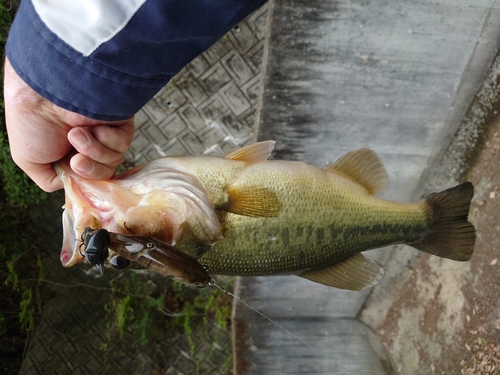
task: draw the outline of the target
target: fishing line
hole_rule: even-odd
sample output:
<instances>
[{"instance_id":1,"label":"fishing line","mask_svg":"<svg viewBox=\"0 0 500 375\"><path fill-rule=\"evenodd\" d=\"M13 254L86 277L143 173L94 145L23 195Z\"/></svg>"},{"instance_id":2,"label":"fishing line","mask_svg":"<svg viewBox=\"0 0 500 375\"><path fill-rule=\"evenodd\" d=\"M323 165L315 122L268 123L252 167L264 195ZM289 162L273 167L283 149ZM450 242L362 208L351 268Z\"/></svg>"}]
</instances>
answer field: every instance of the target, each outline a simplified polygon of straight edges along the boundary
<instances>
[{"instance_id":1,"label":"fishing line","mask_svg":"<svg viewBox=\"0 0 500 375\"><path fill-rule=\"evenodd\" d=\"M212 279L207 285L213 286L217 288L226 294L234 298L245 306L261 316L266 319L273 324L305 345L310 348L321 356L327 358L322 352L307 342L291 332L281 325L258 310L251 306L240 298L240 297L230 292L225 289L214 280L216 279ZM350 374L353 374L349 370L335 360L335 364L339 366Z\"/></svg>"}]
</instances>

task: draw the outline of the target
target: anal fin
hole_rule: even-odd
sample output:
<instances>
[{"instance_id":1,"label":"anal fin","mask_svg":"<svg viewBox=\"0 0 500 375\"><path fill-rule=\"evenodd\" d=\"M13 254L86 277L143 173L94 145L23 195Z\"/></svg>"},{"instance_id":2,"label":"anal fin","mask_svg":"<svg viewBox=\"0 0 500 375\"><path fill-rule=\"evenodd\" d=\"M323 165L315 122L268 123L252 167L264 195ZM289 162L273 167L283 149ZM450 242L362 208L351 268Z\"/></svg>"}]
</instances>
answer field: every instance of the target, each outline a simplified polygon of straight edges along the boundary
<instances>
[{"instance_id":1,"label":"anal fin","mask_svg":"<svg viewBox=\"0 0 500 375\"><path fill-rule=\"evenodd\" d=\"M324 285L349 290L359 291L377 284L380 279L385 275L385 268L377 262L367 257L359 252L351 257L333 266L324 269L302 273L297 276L299 276Z\"/></svg>"}]
</instances>

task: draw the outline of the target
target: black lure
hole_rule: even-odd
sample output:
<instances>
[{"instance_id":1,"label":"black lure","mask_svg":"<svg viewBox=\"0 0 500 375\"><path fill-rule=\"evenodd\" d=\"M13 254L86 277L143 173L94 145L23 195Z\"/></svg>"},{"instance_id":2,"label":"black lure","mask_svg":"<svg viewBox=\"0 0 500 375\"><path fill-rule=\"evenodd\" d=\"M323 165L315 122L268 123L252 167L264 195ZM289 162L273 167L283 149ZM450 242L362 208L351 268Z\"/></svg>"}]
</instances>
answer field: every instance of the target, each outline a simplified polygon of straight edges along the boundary
<instances>
[{"instance_id":1,"label":"black lure","mask_svg":"<svg viewBox=\"0 0 500 375\"><path fill-rule=\"evenodd\" d=\"M83 255L80 250L81 255L85 257L88 263L96 266L103 275L103 269L104 263L108 257L109 253L108 248L110 240L109 232L105 229L101 229L96 231L87 226L82 234L82 238L84 249Z\"/></svg>"}]
</instances>

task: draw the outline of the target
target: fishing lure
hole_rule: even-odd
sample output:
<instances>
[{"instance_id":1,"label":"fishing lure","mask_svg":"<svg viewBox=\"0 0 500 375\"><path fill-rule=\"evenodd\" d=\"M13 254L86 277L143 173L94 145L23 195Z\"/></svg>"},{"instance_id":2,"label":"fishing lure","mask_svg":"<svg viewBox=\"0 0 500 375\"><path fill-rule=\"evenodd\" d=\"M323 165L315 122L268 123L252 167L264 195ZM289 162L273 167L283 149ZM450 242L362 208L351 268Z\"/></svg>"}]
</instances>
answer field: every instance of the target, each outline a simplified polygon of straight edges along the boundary
<instances>
[{"instance_id":1,"label":"fishing lure","mask_svg":"<svg viewBox=\"0 0 500 375\"><path fill-rule=\"evenodd\" d=\"M203 287L211 283L212 279L207 270L194 258L186 254L180 250L161 241L140 235L132 235L109 232L105 229L94 230L87 227L82 235L85 248L83 253L88 263L95 265L101 270L105 260L109 257L109 250L115 254L109 260L110 265L115 268L122 269L128 267L131 261L135 261L142 266L181 283Z\"/></svg>"},{"instance_id":2,"label":"fishing lure","mask_svg":"<svg viewBox=\"0 0 500 375\"><path fill-rule=\"evenodd\" d=\"M89 264L94 265L98 268L101 274L103 274L103 269L104 263L107 259L109 255L108 247L110 239L109 233L106 229L94 230L87 226L81 236L82 243L79 249L80 253L86 260ZM81 247L84 246L84 250L82 254Z\"/></svg>"}]
</instances>

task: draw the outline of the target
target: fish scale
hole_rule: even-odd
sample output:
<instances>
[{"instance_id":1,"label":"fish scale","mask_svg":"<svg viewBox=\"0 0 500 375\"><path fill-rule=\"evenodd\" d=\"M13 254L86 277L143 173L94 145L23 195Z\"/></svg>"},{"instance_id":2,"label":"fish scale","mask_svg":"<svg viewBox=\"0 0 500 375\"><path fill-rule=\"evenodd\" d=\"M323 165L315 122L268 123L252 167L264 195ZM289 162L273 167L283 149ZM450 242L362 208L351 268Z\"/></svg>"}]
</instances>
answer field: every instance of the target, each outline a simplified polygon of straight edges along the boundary
<instances>
[{"instance_id":1,"label":"fish scale","mask_svg":"<svg viewBox=\"0 0 500 375\"><path fill-rule=\"evenodd\" d=\"M325 214L316 216L315 225L311 224L311 216L294 215L302 220L297 224L291 224L285 217L272 220L268 218L252 218L229 214L224 218L223 227L231 228L223 238L198 260L216 274L241 275L262 275L296 273L309 270L321 269L339 262L361 251L397 243L409 243L416 242L424 236L427 230L427 221L425 213L419 211L418 205L407 206L405 211L384 209L378 211L359 204L359 210L345 210L335 217ZM289 224L283 228L283 220ZM388 207L394 205L390 202L386 202ZM398 224L405 221L405 225Z\"/></svg>"},{"instance_id":2,"label":"fish scale","mask_svg":"<svg viewBox=\"0 0 500 375\"><path fill-rule=\"evenodd\" d=\"M350 152L335 162L320 168L301 162L267 160L275 142L265 141L236 150L221 157L206 156L164 157L130 170L109 181L86 180L72 172L68 164L60 163L55 168L65 185L66 201L63 248L60 258L66 267L85 260L75 251L82 232L87 226L101 226L111 232L139 235L160 240L179 249L208 267L210 273L232 275L271 275L294 274L322 284L352 290L359 290L374 285L384 275L384 268L360 252L401 242L428 253L454 260L465 261L471 258L476 236L474 227L467 219L474 186L469 181L442 192L433 194L416 203L399 203L376 197L387 185L388 177L382 162L372 150L362 149ZM172 269L181 265L164 265Z\"/></svg>"}]
</instances>

